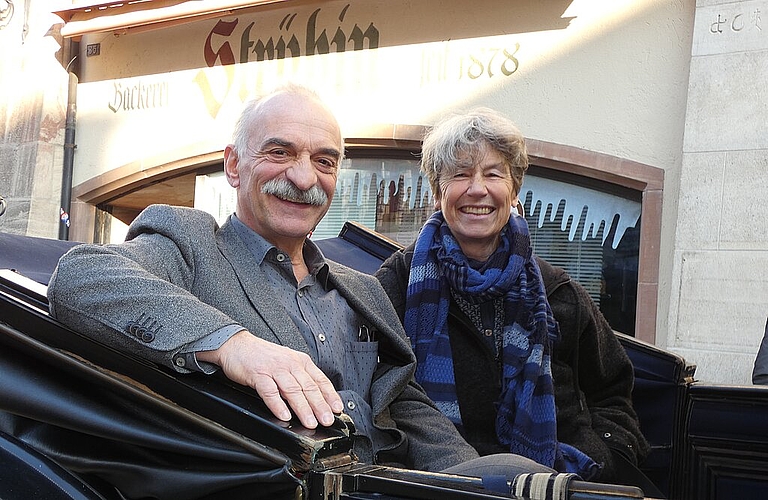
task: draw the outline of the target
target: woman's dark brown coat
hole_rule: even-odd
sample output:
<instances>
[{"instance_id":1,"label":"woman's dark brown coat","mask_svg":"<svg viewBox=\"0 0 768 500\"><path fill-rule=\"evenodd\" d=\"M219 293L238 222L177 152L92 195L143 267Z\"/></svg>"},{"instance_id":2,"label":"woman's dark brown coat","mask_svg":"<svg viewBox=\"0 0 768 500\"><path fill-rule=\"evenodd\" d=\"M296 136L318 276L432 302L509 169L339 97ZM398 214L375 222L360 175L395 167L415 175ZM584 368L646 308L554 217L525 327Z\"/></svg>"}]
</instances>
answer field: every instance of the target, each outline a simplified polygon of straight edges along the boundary
<instances>
[{"instance_id":1,"label":"woman's dark brown coat","mask_svg":"<svg viewBox=\"0 0 768 500\"><path fill-rule=\"evenodd\" d=\"M558 439L579 449L604 466L598 479L603 482L614 482L620 479L618 453L635 465L647 455L649 447L640 431L637 417L630 400L634 378L632 364L609 325L583 287L571 279L564 270L538 259L550 304L560 327L561 339L554 347L552 368L557 412ZM449 330L453 355L457 394L467 441L476 448L481 455L506 451L501 448L495 433L495 404L500 394L500 373L492 352L482 340L478 331L454 303L450 305ZM412 245L403 251L398 251L386 260L376 275L393 303L402 321L405 314L406 293L413 251Z\"/></svg>"}]
</instances>

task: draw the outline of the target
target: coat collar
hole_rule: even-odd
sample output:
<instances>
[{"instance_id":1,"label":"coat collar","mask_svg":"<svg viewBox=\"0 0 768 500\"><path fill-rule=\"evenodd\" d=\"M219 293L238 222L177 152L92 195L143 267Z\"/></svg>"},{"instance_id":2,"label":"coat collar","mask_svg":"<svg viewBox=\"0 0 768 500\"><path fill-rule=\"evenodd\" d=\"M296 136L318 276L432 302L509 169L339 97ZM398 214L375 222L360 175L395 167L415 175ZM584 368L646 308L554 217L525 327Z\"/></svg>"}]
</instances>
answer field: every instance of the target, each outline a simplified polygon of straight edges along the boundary
<instances>
[{"instance_id":1,"label":"coat collar","mask_svg":"<svg viewBox=\"0 0 768 500\"><path fill-rule=\"evenodd\" d=\"M217 244L223 256L229 261L233 268L242 288L256 311L270 328L270 332L251 332L258 336L273 341L290 348L309 354L309 349L303 337L283 307L275 307L274 296L266 285L268 279L256 263L252 254L239 236L231 221L227 220L217 232ZM271 333L274 339L268 338Z\"/></svg>"}]
</instances>

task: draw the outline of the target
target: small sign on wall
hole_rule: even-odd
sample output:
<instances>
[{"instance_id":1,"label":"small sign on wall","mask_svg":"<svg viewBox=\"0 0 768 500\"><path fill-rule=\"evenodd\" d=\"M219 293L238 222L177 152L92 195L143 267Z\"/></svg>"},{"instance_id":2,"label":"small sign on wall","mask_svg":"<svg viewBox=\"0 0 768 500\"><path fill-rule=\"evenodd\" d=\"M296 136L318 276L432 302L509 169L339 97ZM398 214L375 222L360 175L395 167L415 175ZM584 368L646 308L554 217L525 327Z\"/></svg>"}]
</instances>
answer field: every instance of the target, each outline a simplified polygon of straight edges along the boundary
<instances>
[{"instance_id":1,"label":"small sign on wall","mask_svg":"<svg viewBox=\"0 0 768 500\"><path fill-rule=\"evenodd\" d=\"M87 57L96 56L100 55L100 43L96 43L92 44L88 44L86 47L86 55Z\"/></svg>"}]
</instances>

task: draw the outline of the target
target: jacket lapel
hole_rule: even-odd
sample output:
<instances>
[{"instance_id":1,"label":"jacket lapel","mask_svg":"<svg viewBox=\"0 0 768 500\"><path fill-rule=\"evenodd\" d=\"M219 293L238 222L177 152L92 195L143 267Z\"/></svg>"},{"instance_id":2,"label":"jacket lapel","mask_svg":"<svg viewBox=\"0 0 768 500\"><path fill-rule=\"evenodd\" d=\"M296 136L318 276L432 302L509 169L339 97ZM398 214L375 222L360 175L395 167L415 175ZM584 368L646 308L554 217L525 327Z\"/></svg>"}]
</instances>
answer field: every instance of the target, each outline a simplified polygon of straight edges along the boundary
<instances>
[{"instance_id":1,"label":"jacket lapel","mask_svg":"<svg viewBox=\"0 0 768 500\"><path fill-rule=\"evenodd\" d=\"M329 277L332 287L336 288L354 310L361 314L380 335L380 340L385 340L385 346L388 350L387 354L393 358L394 364L408 364L415 361L410 344L404 333L393 309L392 316L388 319L382 314L386 304L380 304L382 297L372 293L372 284L361 280L359 276L348 268L332 261L328 260L330 270ZM393 317L396 321L392 322Z\"/></svg>"},{"instance_id":2,"label":"jacket lapel","mask_svg":"<svg viewBox=\"0 0 768 500\"><path fill-rule=\"evenodd\" d=\"M217 233L217 243L222 254L230 262L241 285L254 311L248 310L245 314L258 314L266 325L269 331L257 331L251 332L260 337L308 354L309 350L305 340L292 321L284 308L275 302L273 293L266 277L259 267L250 251L239 236L228 219Z\"/></svg>"},{"instance_id":3,"label":"jacket lapel","mask_svg":"<svg viewBox=\"0 0 768 500\"><path fill-rule=\"evenodd\" d=\"M386 333L386 337L397 337L390 325L385 320L381 314L381 309L378 307L374 308L373 305L377 304L377 299L370 292L370 288L345 267L338 264L332 261L327 260L329 267L329 278L331 287L336 289L347 301L349 305L369 322L373 328L382 333Z\"/></svg>"}]
</instances>

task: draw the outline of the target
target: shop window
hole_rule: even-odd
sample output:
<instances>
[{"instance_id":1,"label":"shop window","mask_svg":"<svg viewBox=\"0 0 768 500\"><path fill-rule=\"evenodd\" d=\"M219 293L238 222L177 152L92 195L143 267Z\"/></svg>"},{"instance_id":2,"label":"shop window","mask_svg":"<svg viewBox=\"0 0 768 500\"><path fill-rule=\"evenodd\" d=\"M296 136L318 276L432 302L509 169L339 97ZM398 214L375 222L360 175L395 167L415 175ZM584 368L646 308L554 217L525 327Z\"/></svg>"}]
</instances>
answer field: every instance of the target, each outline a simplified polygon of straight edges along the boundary
<instances>
[{"instance_id":1,"label":"shop window","mask_svg":"<svg viewBox=\"0 0 768 500\"><path fill-rule=\"evenodd\" d=\"M571 277L582 284L614 329L633 336L635 329L639 260L641 200L640 193L588 179L584 179L532 166L525 178L520 195L530 230L534 252L549 262L566 270Z\"/></svg>"},{"instance_id":2,"label":"shop window","mask_svg":"<svg viewBox=\"0 0 768 500\"><path fill-rule=\"evenodd\" d=\"M343 160L338 179L336 193L330 209L313 234L313 238L319 239L337 236L345 220L355 220L403 244L407 244L414 240L423 224L433 211L433 198L428 183L419 170L419 161L414 159L380 158L348 158Z\"/></svg>"}]
</instances>

